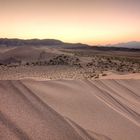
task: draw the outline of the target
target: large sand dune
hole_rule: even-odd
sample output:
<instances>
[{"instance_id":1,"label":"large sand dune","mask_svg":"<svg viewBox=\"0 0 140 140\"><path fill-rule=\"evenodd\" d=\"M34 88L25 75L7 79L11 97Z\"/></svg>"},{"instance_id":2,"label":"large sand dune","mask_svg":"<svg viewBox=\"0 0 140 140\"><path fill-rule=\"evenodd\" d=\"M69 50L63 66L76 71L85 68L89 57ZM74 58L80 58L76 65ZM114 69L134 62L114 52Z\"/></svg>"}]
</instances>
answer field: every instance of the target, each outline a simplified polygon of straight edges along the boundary
<instances>
[{"instance_id":1,"label":"large sand dune","mask_svg":"<svg viewBox=\"0 0 140 140\"><path fill-rule=\"evenodd\" d=\"M30 139L37 140L111 140L109 139L118 140L139 140L140 138L140 80L80 80L57 80L45 81L25 80L20 81L0 81L0 140L12 140L21 139L26 140Z\"/></svg>"}]
</instances>

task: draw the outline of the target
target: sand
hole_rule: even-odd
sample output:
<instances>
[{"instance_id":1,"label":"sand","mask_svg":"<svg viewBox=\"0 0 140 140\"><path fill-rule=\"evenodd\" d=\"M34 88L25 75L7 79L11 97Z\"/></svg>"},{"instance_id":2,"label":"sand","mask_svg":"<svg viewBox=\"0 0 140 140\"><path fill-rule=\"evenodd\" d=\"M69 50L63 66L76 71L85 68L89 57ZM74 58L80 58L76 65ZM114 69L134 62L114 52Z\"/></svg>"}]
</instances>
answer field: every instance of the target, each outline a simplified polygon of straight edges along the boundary
<instances>
[{"instance_id":1,"label":"sand","mask_svg":"<svg viewBox=\"0 0 140 140\"><path fill-rule=\"evenodd\" d=\"M25 80L6 80L0 81L0 140L14 140L18 139L29 140L97 140L139 140L140 138L140 80L117 80L51 80L47 81Z\"/></svg>"},{"instance_id":2,"label":"sand","mask_svg":"<svg viewBox=\"0 0 140 140\"><path fill-rule=\"evenodd\" d=\"M105 72L106 74L106 76L101 76L98 78L103 79L129 79L127 80L134 79L140 79L140 73L125 73L121 74L114 72L109 71Z\"/></svg>"}]
</instances>

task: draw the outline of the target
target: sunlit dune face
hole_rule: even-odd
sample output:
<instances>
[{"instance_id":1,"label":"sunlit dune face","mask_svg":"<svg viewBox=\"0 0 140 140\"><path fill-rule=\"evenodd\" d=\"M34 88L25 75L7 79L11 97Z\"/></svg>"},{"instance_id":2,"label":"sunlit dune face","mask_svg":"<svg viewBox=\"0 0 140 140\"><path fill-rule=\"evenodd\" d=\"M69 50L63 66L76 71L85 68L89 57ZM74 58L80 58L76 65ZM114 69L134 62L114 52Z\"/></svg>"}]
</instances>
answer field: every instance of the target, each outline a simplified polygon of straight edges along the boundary
<instances>
[{"instance_id":1,"label":"sunlit dune face","mask_svg":"<svg viewBox=\"0 0 140 140\"><path fill-rule=\"evenodd\" d=\"M70 0L23 0L0 0L0 29L1 37L16 38L14 37L21 38L52 38L59 39L64 41L73 42L80 42L92 44L104 44L115 43L123 41L132 41L130 40L140 41L140 1L138 0Z\"/></svg>"}]
</instances>

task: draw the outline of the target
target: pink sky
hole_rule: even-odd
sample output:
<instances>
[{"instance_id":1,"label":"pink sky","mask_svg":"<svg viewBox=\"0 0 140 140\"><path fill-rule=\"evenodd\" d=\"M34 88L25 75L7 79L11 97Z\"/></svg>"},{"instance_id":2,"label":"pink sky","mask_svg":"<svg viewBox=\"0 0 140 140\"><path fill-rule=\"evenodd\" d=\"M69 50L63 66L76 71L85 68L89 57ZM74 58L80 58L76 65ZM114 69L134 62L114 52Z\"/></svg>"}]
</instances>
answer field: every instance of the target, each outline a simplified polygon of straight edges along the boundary
<instances>
[{"instance_id":1,"label":"pink sky","mask_svg":"<svg viewBox=\"0 0 140 140\"><path fill-rule=\"evenodd\" d=\"M63 41L72 42L79 42L91 44L105 44L122 42L133 41L140 41L140 0L0 0L0 37L29 39L32 38L38 38L42 39L47 38L59 39Z\"/></svg>"}]
</instances>

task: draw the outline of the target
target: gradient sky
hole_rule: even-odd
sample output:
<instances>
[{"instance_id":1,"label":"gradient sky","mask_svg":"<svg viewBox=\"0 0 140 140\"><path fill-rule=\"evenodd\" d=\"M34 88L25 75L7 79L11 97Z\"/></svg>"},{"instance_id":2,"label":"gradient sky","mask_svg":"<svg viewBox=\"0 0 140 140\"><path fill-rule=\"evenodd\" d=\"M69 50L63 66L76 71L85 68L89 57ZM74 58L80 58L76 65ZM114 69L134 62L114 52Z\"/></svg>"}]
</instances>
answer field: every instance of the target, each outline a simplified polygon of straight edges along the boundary
<instances>
[{"instance_id":1,"label":"gradient sky","mask_svg":"<svg viewBox=\"0 0 140 140\"><path fill-rule=\"evenodd\" d=\"M23 39L38 38L42 39L47 38L59 39L63 41L72 42L78 42L92 44L105 44L122 42L133 41L140 41L140 0L0 0L0 38L21 38Z\"/></svg>"}]
</instances>

